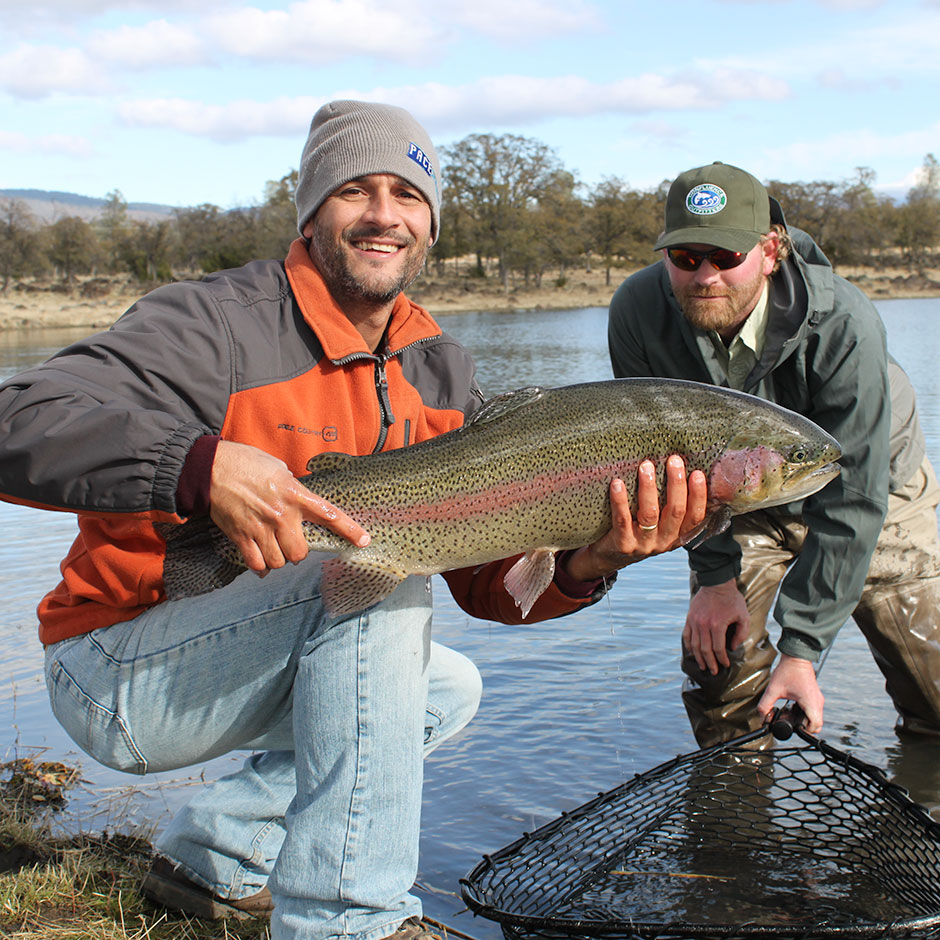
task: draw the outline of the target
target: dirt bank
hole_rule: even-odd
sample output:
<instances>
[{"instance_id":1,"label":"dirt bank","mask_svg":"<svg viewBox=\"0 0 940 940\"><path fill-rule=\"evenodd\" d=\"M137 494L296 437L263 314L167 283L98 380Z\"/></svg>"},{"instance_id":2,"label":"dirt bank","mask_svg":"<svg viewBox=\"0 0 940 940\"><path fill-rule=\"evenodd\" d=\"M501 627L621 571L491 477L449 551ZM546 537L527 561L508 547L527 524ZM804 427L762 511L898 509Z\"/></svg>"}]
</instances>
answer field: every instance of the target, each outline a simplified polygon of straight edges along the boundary
<instances>
[{"instance_id":1,"label":"dirt bank","mask_svg":"<svg viewBox=\"0 0 940 940\"><path fill-rule=\"evenodd\" d=\"M612 272L610 285L606 285L604 271L599 269L589 271L573 269L562 279L555 273L543 275L540 287L532 283L527 287L520 279L506 292L495 279L422 275L409 291L409 295L436 315L475 311L512 311L522 309L576 309L607 305L615 288L631 271L622 269ZM70 289L50 282L22 282L0 294L0 330L40 327L71 327L106 328L148 289L126 278L81 278ZM940 268L927 270L922 276L900 268L879 270L857 268L845 269L838 272L855 283L873 299L921 297L940 297Z\"/></svg>"}]
</instances>

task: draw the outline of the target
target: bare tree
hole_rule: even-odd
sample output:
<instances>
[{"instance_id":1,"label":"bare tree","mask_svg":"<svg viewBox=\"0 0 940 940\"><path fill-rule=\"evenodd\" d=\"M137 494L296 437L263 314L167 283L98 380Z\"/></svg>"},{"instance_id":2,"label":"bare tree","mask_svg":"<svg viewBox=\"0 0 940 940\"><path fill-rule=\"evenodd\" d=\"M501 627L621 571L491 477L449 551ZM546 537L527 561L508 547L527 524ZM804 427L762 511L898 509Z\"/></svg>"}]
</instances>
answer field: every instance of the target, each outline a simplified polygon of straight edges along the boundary
<instances>
[{"instance_id":1,"label":"bare tree","mask_svg":"<svg viewBox=\"0 0 940 940\"><path fill-rule=\"evenodd\" d=\"M910 268L923 272L932 257L932 251L940 241L940 164L932 153L928 153L924 159L918 184L909 191L906 203L899 209L900 221L897 240Z\"/></svg>"},{"instance_id":2,"label":"bare tree","mask_svg":"<svg viewBox=\"0 0 940 940\"><path fill-rule=\"evenodd\" d=\"M2 282L1 290L6 292L12 279L33 273L40 267L41 257L36 219L23 201L12 199L0 200L0 278Z\"/></svg>"},{"instance_id":3,"label":"bare tree","mask_svg":"<svg viewBox=\"0 0 940 940\"><path fill-rule=\"evenodd\" d=\"M481 259L490 251L497 260L499 276L506 290L509 286L511 250L526 228L526 212L536 205L539 197L563 169L560 160L551 148L536 140L515 135L472 134L444 151L444 184L452 191L452 199L458 210L474 221L478 255Z\"/></svg>"},{"instance_id":4,"label":"bare tree","mask_svg":"<svg viewBox=\"0 0 940 940\"><path fill-rule=\"evenodd\" d=\"M50 260L71 288L75 274L87 272L93 268L100 258L100 246L93 228L87 221L75 216L67 216L58 220L49 227L49 232L47 252Z\"/></svg>"}]
</instances>

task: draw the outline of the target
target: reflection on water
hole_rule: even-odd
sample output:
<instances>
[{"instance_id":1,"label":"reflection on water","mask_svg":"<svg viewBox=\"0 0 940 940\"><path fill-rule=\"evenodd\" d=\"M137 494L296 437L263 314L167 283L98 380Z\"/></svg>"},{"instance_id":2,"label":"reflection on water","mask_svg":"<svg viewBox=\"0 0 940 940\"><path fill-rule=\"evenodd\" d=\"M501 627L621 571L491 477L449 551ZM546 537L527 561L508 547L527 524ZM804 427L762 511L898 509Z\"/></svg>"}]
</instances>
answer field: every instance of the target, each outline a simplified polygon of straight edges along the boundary
<instances>
[{"instance_id":1,"label":"reflection on water","mask_svg":"<svg viewBox=\"0 0 940 940\"><path fill-rule=\"evenodd\" d=\"M479 665L486 685L479 714L458 740L439 749L427 762L420 884L427 912L486 939L501 935L488 921L453 916L463 908L457 882L483 856L592 796L695 746L679 698L678 642L686 606L687 571L684 553L677 552L623 571L609 597L589 611L551 623L513 628L471 620L453 603L442 580L435 579L435 638L464 652ZM105 769L77 752L48 713L41 674L42 661L33 613L38 597L57 580L57 567L75 531L72 517L0 503L0 649L7 667L0 684L0 726L13 729L0 749L0 761L35 748L47 748L49 759L81 761L87 785L72 798L73 809L99 819L117 810L133 820L161 825L173 809L188 798L201 773L211 777L230 770L237 755L186 771L137 780ZM605 310L596 308L578 311L449 315L441 323L474 352L483 389L490 395L531 384L556 385L608 378ZM940 804L940 762L935 743L899 740L893 732L894 714L860 633L850 624L842 631L820 677L826 696L826 738L897 777L925 804ZM880 302L892 351L913 378L931 457L940 466L940 376L935 366L936 326L940 321L940 300ZM81 333L37 330L26 333L0 333L0 377L47 357Z\"/></svg>"}]
</instances>

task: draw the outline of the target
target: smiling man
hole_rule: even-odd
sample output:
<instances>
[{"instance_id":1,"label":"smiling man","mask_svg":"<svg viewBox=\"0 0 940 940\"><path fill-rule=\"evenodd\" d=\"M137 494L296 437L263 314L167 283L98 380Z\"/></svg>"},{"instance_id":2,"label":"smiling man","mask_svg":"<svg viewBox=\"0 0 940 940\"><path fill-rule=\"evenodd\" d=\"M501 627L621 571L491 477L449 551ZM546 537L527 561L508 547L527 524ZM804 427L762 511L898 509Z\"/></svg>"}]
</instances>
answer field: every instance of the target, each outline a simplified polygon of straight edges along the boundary
<instances>
[{"instance_id":1,"label":"smiling man","mask_svg":"<svg viewBox=\"0 0 940 940\"><path fill-rule=\"evenodd\" d=\"M913 390L906 375L886 351L883 323L865 295L834 273L826 257L807 234L786 226L781 208L752 174L719 162L683 172L670 186L665 207L665 229L655 245L663 259L628 278L615 293L609 311L609 351L615 375L673 377L729 386L775 401L814 420L841 442L841 476L803 502L736 517L728 531L689 552L693 593L683 633L684 702L698 743L705 747L757 728L779 698L794 698L804 707L811 732L822 726L823 702L813 667L851 615L868 641L898 713L898 730L940 736L940 555L936 511L940 490L925 452ZM765 624L776 596L774 615L781 628L778 661Z\"/></svg>"},{"instance_id":2,"label":"smiling man","mask_svg":"<svg viewBox=\"0 0 940 940\"><path fill-rule=\"evenodd\" d=\"M338 619L327 616L320 595L321 555L308 558L303 522L318 522L360 546L370 538L353 520L297 483L311 458L328 451L360 455L406 446L461 427L482 401L470 355L402 292L420 271L439 228L439 169L425 130L400 107L336 100L316 112L302 156L295 196L300 234L284 260L257 261L192 282L165 285L140 300L115 325L0 386L0 496L78 514L80 532L62 567L63 580L40 601L39 617L52 710L76 743L103 764L138 774L197 764L233 750L253 751L241 769L201 789L163 831L143 890L153 901L205 918L271 916L272 940L419 940L428 933L412 888L417 870L423 757L471 720L481 693L480 676L467 658L431 641L431 594L428 579L414 576L374 607ZM672 459L666 504L660 513L652 463L641 466L636 527L623 485L611 484L612 529L595 543L558 556L555 579L535 604L526 623L577 611L600 598L619 567L671 548L705 516L705 482ZM254 573L202 597L167 601L163 581L164 542L154 525L208 514L238 547ZM522 617L502 581L515 558L444 575L455 598L470 614L488 620L519 624Z\"/></svg>"}]
</instances>

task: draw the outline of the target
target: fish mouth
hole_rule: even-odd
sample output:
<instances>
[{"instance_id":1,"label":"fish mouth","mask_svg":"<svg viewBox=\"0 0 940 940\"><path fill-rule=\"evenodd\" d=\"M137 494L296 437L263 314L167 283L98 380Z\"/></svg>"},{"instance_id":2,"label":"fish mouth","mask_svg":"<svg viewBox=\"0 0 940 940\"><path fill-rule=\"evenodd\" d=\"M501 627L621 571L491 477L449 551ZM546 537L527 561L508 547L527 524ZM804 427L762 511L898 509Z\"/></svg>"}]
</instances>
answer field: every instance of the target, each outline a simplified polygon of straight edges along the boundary
<instances>
[{"instance_id":1,"label":"fish mouth","mask_svg":"<svg viewBox=\"0 0 940 940\"><path fill-rule=\"evenodd\" d=\"M835 460L815 469L805 478L808 479L824 476L828 478L833 478L841 473L841 467Z\"/></svg>"},{"instance_id":2,"label":"fish mouth","mask_svg":"<svg viewBox=\"0 0 940 940\"><path fill-rule=\"evenodd\" d=\"M770 508L801 500L819 491L841 473L841 468L835 461L821 466L793 480L787 481L781 485L778 498L761 502L761 509Z\"/></svg>"},{"instance_id":3,"label":"fish mouth","mask_svg":"<svg viewBox=\"0 0 940 940\"><path fill-rule=\"evenodd\" d=\"M782 488L787 495L787 500L791 500L803 498L817 492L841 473L841 466L834 461L816 468L808 473L791 482L788 487L785 483Z\"/></svg>"}]
</instances>

